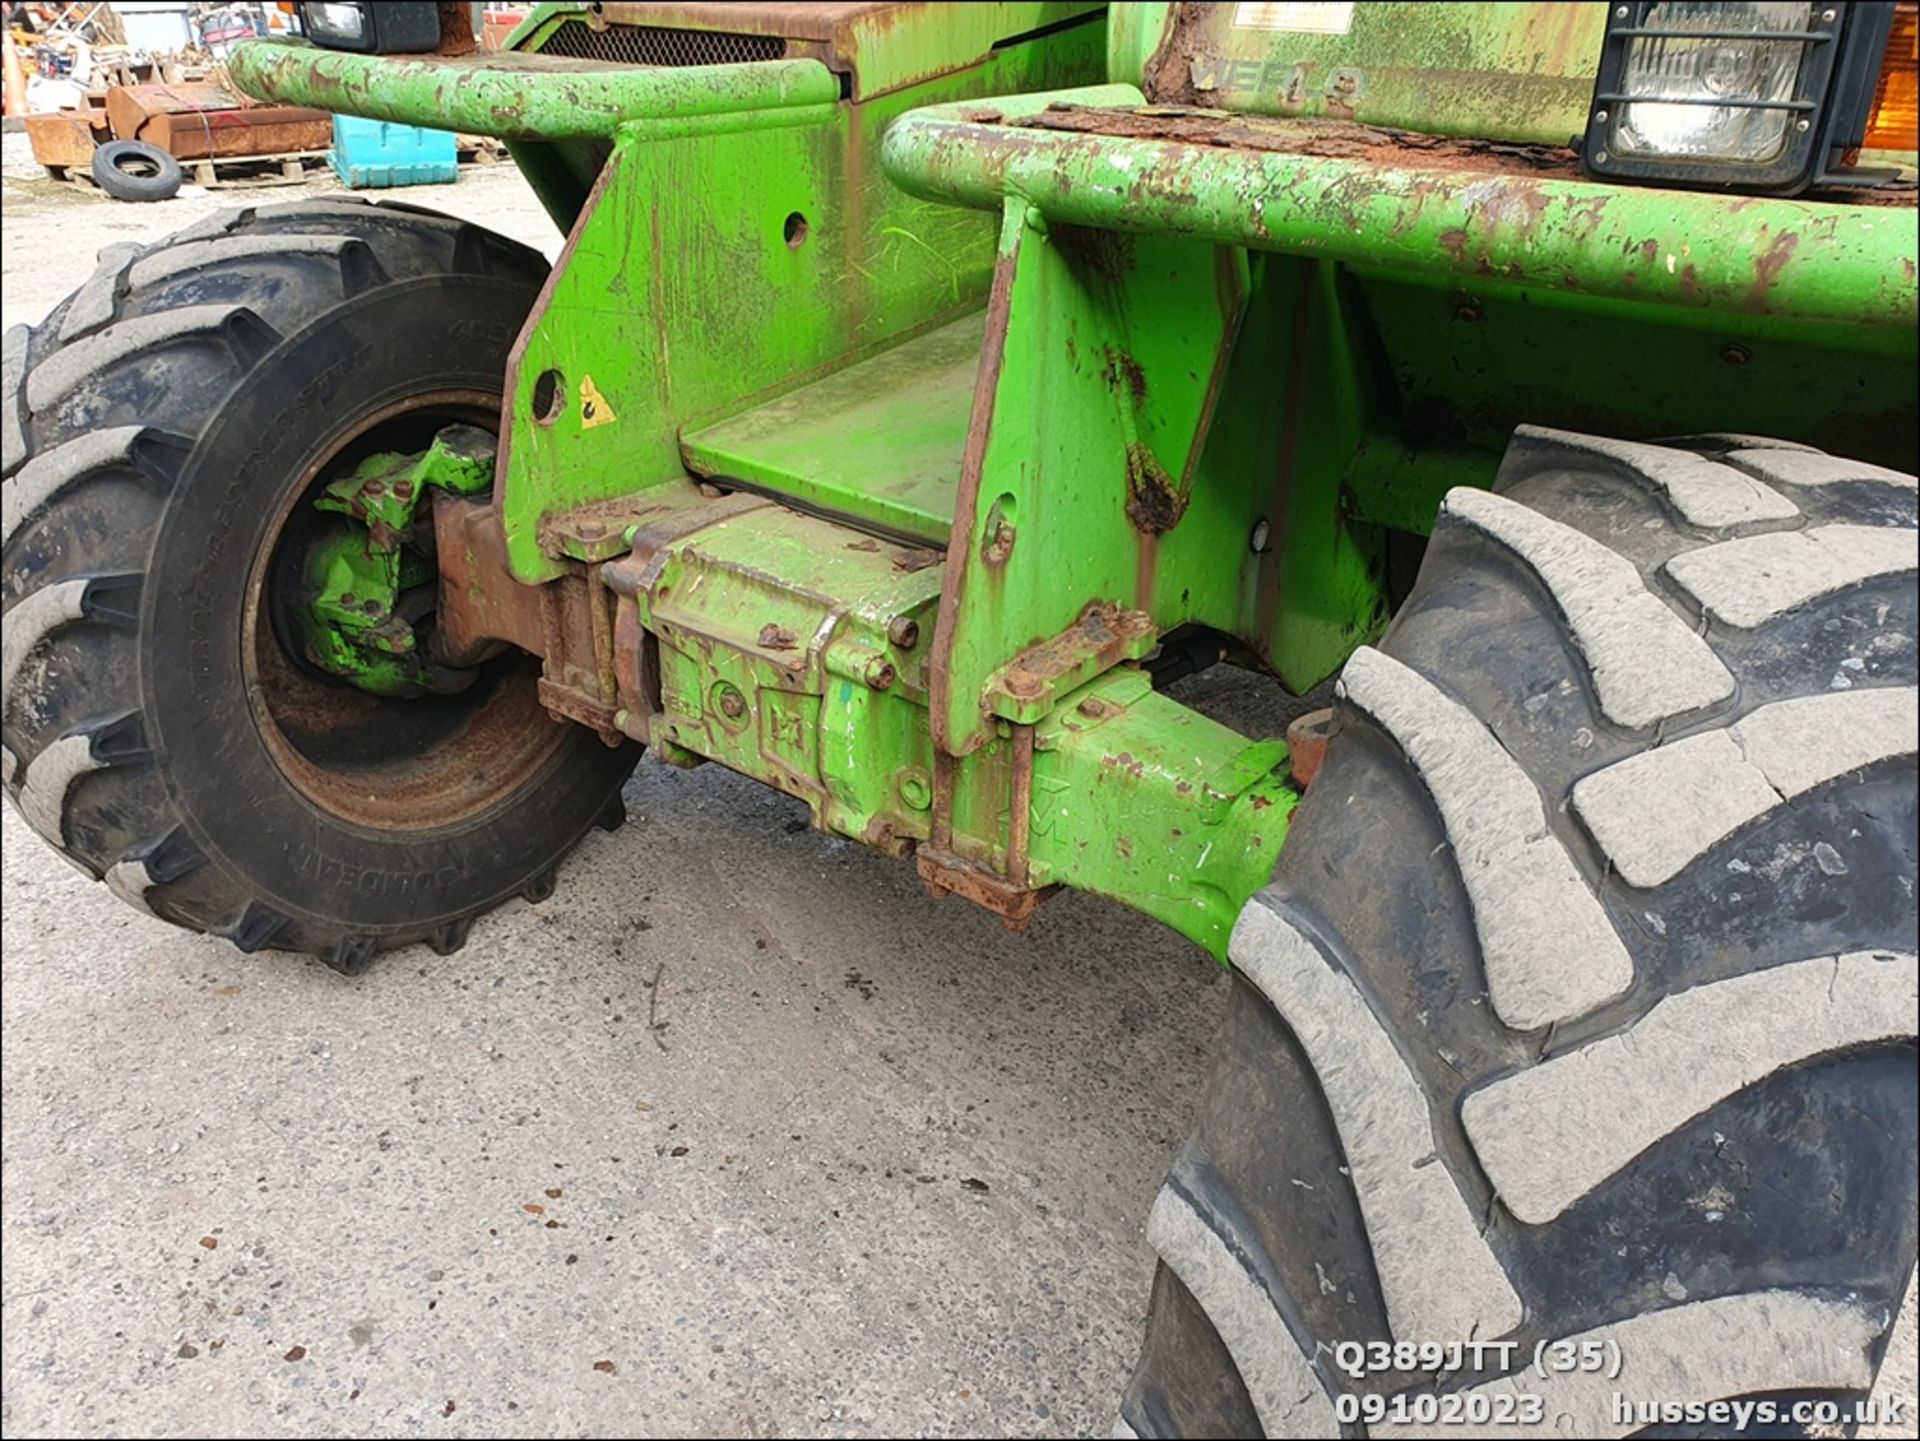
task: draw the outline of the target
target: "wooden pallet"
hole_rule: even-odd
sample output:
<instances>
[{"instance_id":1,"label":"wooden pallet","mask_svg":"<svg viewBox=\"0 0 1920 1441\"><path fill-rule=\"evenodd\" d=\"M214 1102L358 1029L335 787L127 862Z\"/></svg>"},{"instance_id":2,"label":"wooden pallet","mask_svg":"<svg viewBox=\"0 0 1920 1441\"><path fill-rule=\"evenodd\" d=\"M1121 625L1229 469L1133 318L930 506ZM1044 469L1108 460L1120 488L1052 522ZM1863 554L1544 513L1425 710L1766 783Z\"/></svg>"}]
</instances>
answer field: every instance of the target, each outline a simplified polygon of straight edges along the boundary
<instances>
[{"instance_id":1,"label":"wooden pallet","mask_svg":"<svg viewBox=\"0 0 1920 1441\"><path fill-rule=\"evenodd\" d=\"M227 157L181 161L189 182L207 188L261 188L304 183L326 168L328 149ZM489 167L506 159L505 145L484 139L463 137L457 154L461 165L476 164ZM48 166L50 176L82 190L99 190L87 165Z\"/></svg>"},{"instance_id":2,"label":"wooden pallet","mask_svg":"<svg viewBox=\"0 0 1920 1441\"><path fill-rule=\"evenodd\" d=\"M250 188L302 183L311 176L313 170L326 168L328 151L324 149L255 156L218 157L182 162L193 183L208 188Z\"/></svg>"},{"instance_id":3,"label":"wooden pallet","mask_svg":"<svg viewBox=\"0 0 1920 1441\"><path fill-rule=\"evenodd\" d=\"M208 188L258 188L302 183L326 164L327 150L189 160L181 162L188 175L188 182ZM99 190L88 166L47 166L51 177L84 190Z\"/></svg>"}]
</instances>

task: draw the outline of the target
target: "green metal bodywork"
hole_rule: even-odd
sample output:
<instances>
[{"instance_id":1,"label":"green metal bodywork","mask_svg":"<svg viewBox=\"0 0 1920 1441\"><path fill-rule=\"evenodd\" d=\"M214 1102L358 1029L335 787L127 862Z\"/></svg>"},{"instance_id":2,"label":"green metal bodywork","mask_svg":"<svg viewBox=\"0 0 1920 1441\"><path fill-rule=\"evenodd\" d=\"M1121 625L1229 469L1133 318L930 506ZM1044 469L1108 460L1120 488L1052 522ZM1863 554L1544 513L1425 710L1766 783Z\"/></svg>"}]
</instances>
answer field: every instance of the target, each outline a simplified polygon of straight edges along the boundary
<instances>
[{"instance_id":1,"label":"green metal bodywork","mask_svg":"<svg viewBox=\"0 0 1920 1441\"><path fill-rule=\"evenodd\" d=\"M511 574L526 585L586 575L613 591L626 658L617 726L681 764L712 758L804 799L820 827L918 860L935 892L961 889L1015 917L1056 883L1117 897L1221 954L1239 905L1269 874L1295 800L1282 741L1239 736L1156 692L1141 664L1171 633L1199 631L1301 694L1385 625L1389 535L1421 536L1450 487L1490 485L1508 435L1523 422L1637 439L1716 430L1769 434L1915 469L1916 235L1911 208L1622 188L1581 179L1563 142L1583 126L1604 13L1591 5L1363 4L1344 29L1274 30L1270 18L1345 7L1130 5L1101 20L1076 6L717 6L542 6L514 39L531 50L622 24L786 37L782 59L653 70L544 59L387 61L271 46L242 47L233 73L257 95L505 135L569 241L514 354L495 495Z\"/></svg>"},{"instance_id":2,"label":"green metal bodywork","mask_svg":"<svg viewBox=\"0 0 1920 1441\"><path fill-rule=\"evenodd\" d=\"M1257 12L1290 7L1192 6L1130 5L1118 7L1110 47L1110 72L1115 79L1155 84L1157 97L1249 115L1329 118L1443 134L1562 144L1584 128L1606 21L1606 6L1587 3L1497 3L1432 5L1428 0L1391 0L1354 6L1345 29L1339 27L1339 7L1322 7L1324 29L1273 29Z\"/></svg>"},{"instance_id":3,"label":"green metal bodywork","mask_svg":"<svg viewBox=\"0 0 1920 1441\"><path fill-rule=\"evenodd\" d=\"M840 85L823 64L805 58L743 66L704 66L675 69L603 68L584 62L527 54L482 52L466 56L369 58L287 41L236 50L231 73L244 88L298 98L297 103L406 124L432 115L442 127L524 141L612 138L630 124L698 128L700 122L748 111L764 114L838 102Z\"/></svg>"},{"instance_id":4,"label":"green metal bodywork","mask_svg":"<svg viewBox=\"0 0 1920 1441\"><path fill-rule=\"evenodd\" d=\"M509 549L516 573L529 582L549 577L560 562L540 547L542 523L578 506L626 497L685 475L682 436L926 333L979 308L992 273L994 229L983 217L908 195L889 183L879 167L879 146L886 127L917 105L1090 72L1099 66L1102 31L1092 23L998 52L973 67L865 101L791 112L792 123L773 128L748 124L663 140L639 131L619 137L539 310L522 335L509 381L512 443L501 474ZM568 391L558 411L536 420L532 391L548 371L566 378ZM579 400L588 379L611 407L589 416ZM624 318L609 329L609 297Z\"/></svg>"}]
</instances>

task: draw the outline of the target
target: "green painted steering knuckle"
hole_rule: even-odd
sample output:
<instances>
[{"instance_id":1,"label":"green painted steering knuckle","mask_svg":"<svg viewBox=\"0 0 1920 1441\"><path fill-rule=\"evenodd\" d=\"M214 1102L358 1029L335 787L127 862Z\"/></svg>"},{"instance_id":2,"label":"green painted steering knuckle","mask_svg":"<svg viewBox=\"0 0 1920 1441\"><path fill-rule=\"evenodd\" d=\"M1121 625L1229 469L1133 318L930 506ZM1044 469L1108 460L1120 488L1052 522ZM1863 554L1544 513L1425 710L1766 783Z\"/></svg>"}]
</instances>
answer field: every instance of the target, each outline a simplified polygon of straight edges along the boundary
<instances>
[{"instance_id":1,"label":"green painted steering knuckle","mask_svg":"<svg viewBox=\"0 0 1920 1441\"><path fill-rule=\"evenodd\" d=\"M485 491L493 482L495 437L470 425L443 428L425 452L414 454L381 453L366 458L348 475L328 484L313 508L348 518L349 524L330 527L308 547L301 570L304 600L295 610L296 626L307 662L376 695L396 697L454 693L472 683L476 671L439 664L423 641L422 624L430 616L437 596L437 569L431 551L431 513L421 514L433 488L463 496Z\"/></svg>"}]
</instances>

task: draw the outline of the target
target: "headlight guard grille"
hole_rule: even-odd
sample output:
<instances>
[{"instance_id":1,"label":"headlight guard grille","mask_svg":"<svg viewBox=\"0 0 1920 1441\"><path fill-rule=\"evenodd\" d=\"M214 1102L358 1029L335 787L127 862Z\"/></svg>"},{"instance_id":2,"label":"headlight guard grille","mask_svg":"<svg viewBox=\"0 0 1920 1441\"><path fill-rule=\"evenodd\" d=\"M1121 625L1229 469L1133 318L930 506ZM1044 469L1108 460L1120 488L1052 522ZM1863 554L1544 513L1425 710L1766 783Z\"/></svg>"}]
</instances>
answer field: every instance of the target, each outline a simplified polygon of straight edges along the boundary
<instances>
[{"instance_id":1,"label":"headlight guard grille","mask_svg":"<svg viewBox=\"0 0 1920 1441\"><path fill-rule=\"evenodd\" d=\"M1893 4L1835 0L1804 5L1692 4L1682 0L1631 0L1611 6L1582 152L1583 169L1592 176L1627 181L1765 193L1793 194L1822 179L1859 145L1894 10ZM1715 150L1714 126L1726 137L1745 137L1747 153L1729 139L1725 150ZM1636 117L1659 120L1636 133Z\"/></svg>"}]
</instances>

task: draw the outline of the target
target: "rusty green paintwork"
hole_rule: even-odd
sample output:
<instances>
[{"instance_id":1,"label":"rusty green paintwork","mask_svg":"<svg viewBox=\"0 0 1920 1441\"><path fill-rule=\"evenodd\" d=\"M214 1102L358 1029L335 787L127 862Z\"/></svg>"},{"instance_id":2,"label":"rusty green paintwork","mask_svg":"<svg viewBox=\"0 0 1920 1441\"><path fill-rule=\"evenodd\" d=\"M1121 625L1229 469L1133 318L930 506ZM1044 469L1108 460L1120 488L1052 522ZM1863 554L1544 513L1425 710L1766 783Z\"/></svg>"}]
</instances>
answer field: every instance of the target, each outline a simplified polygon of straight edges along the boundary
<instances>
[{"instance_id":1,"label":"rusty green paintwork","mask_svg":"<svg viewBox=\"0 0 1920 1441\"><path fill-rule=\"evenodd\" d=\"M234 81L251 96L281 104L311 106L343 114L526 141L613 137L624 124L671 121L687 127L704 118L833 105L839 98L839 82L819 60L797 59L751 64L648 69L511 52L481 52L459 57L385 57L324 50L297 40L253 40L236 47L227 64Z\"/></svg>"},{"instance_id":2,"label":"rusty green paintwork","mask_svg":"<svg viewBox=\"0 0 1920 1441\"><path fill-rule=\"evenodd\" d=\"M997 51L981 65L869 101L825 108L802 124L771 129L724 125L676 137L622 132L535 315L522 334L509 379L510 441L502 468L504 518L514 573L531 582L555 575L565 557L542 550L541 533L563 512L678 481L687 470L681 437L961 318L980 306L993 269L994 226L989 218L909 196L887 182L877 158L883 128L914 105L1094 73L1101 62L1102 29L1082 24ZM534 390L548 371L562 377L559 403L536 417ZM581 400L588 381L603 402L589 416Z\"/></svg>"},{"instance_id":3,"label":"rusty green paintwork","mask_svg":"<svg viewBox=\"0 0 1920 1441\"><path fill-rule=\"evenodd\" d=\"M1286 775L1287 746L1280 739L1252 741L1157 692L1144 672L1122 667L1070 695L1036 731L1031 810L1030 879L1034 884L1064 884L1110 897L1158 918L1224 960L1231 930L1247 897L1269 880L1299 794Z\"/></svg>"},{"instance_id":4,"label":"rusty green paintwork","mask_svg":"<svg viewBox=\"0 0 1920 1441\"><path fill-rule=\"evenodd\" d=\"M1916 316L1916 233L1911 212L1853 205L1621 187L1450 163L1444 154L1356 159L1066 133L978 121L979 107L944 107L912 114L890 129L882 155L890 176L913 195L993 210L1013 195L1052 220L1140 234L1173 235L1408 273L1442 283L1501 281L1539 291L1569 291L1591 301L1660 305L1665 325L1717 326L1724 317L1776 317L1857 330L1856 348L1910 355ZM1049 102L1113 106L1114 89L1103 86L1076 94L1021 98L1028 114ZM1136 91L1122 105L1144 103Z\"/></svg>"},{"instance_id":5,"label":"rusty green paintwork","mask_svg":"<svg viewBox=\"0 0 1920 1441\"><path fill-rule=\"evenodd\" d=\"M962 4L742 4L729 0L685 0L681 3L576 3L542 3L508 38L509 48L540 50L567 26L605 33L629 25L684 31L776 36L784 40L788 56L819 58L846 78L845 97L860 102L983 63L995 50L1009 48L1038 32L1080 20L1097 21L1106 7L1100 0L985 0Z\"/></svg>"},{"instance_id":6,"label":"rusty green paintwork","mask_svg":"<svg viewBox=\"0 0 1920 1441\"><path fill-rule=\"evenodd\" d=\"M730 513L681 533L652 553L636 579L614 582L656 644L661 709L645 725L646 739L678 764L713 759L806 802L817 827L899 856L935 839L937 789L952 794L953 833L939 838L955 857L988 872L1004 871L1016 846L1011 729L1004 725L941 778L927 710L940 572L936 553L882 542L840 525L768 503ZM1266 880L1298 794L1285 775L1286 746L1279 740L1252 741L1156 693L1144 672L1127 667L1108 671L1063 698L1036 727L1024 855L1030 887L1067 884L1124 900L1224 958L1230 927L1246 895ZM681 516L699 509L683 492Z\"/></svg>"},{"instance_id":7,"label":"rusty green paintwork","mask_svg":"<svg viewBox=\"0 0 1920 1441\"><path fill-rule=\"evenodd\" d=\"M380 453L362 460L350 474L328 484L314 502L315 510L347 517L349 524L324 534L308 551L305 563L306 603L292 612L308 659L320 668L376 695L407 696L459 688L465 679L438 666L421 646L412 621L403 612L401 593L430 585L437 573L422 551L413 545L420 510L435 488L459 495L476 495L492 485L495 456L493 437L468 425L445 428L423 454Z\"/></svg>"},{"instance_id":8,"label":"rusty green paintwork","mask_svg":"<svg viewBox=\"0 0 1920 1441\"><path fill-rule=\"evenodd\" d=\"M805 799L819 826L896 853L920 845L1015 890L1060 883L1114 895L1220 953L1238 905L1265 879L1295 795L1276 770L1285 750L1203 721L1153 690L1133 663L1156 639L1185 624L1227 636L1299 692L1330 674L1385 618L1385 530L1422 531L1449 485L1489 483L1505 435L1522 420L1631 436L1751 428L1913 467L1915 258L1911 213L1848 206L1630 191L1388 137L1305 154L1327 137L1296 118L1236 121L1258 145L1180 144L1008 123L1058 103L1104 108L1146 131L1133 83L993 98L994 92L1081 82L1095 73L1092 31L924 69L943 42L937 25L825 34L805 63L841 45L847 99L688 114L635 113L610 129L569 129L513 143L528 174L562 223L577 222L510 384L504 506L515 571L529 581L617 556L624 543L651 556L644 575L614 587L657 646L658 719L620 718L678 764L713 758ZM1388 51L1360 25L1336 40L1161 33L1172 6L1121 11L1111 26L1112 76L1146 80L1155 101L1228 100L1240 112L1290 110L1235 58L1306 67L1301 112L1326 97L1376 123L1551 142L1580 127L1595 17L1546 14L1550 7L1386 6L1409 31ZM749 7L609 6L609 17L753 29L769 23ZM641 514L718 507L716 518L655 546ZM687 471L829 513L702 496ZM518 42L537 47L580 12L542 7ZM1212 92L1192 87L1196 59L1227 59ZM533 414L536 381L552 372L557 403Z\"/></svg>"},{"instance_id":9,"label":"rusty green paintwork","mask_svg":"<svg viewBox=\"0 0 1920 1441\"><path fill-rule=\"evenodd\" d=\"M1164 6L1122 6L1117 9L1163 12L1131 16L1111 28L1109 75L1154 89L1157 98L1252 115L1317 116L1443 134L1560 144L1584 130L1608 10L1604 4L1435 3L1431 0L1372 0L1352 7L1343 27L1338 7L1321 7L1326 30L1267 28L1258 13L1284 7L1180 6L1179 24L1168 32Z\"/></svg>"},{"instance_id":10,"label":"rusty green paintwork","mask_svg":"<svg viewBox=\"0 0 1920 1441\"><path fill-rule=\"evenodd\" d=\"M1337 491L1345 461L1364 436L1361 380L1331 267L1184 240L1048 225L1038 213L1010 198L942 595L940 660L933 683L934 736L943 749L962 756L993 734L995 717L1027 721L1061 691L1137 652L1139 642L1194 623L1237 637L1296 690L1311 688L1384 623L1385 601L1378 538L1346 523ZM1119 622L1085 636L1092 607L1112 610Z\"/></svg>"},{"instance_id":11,"label":"rusty green paintwork","mask_svg":"<svg viewBox=\"0 0 1920 1441\"><path fill-rule=\"evenodd\" d=\"M839 526L770 504L716 521L662 548L632 600L642 624L657 638L661 709L647 736L752 775L808 802L820 828L887 849L929 833L932 757L926 722L926 667L939 574L934 555L886 545Z\"/></svg>"}]
</instances>

